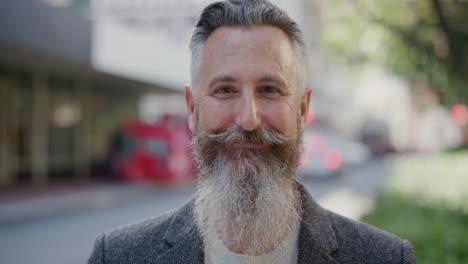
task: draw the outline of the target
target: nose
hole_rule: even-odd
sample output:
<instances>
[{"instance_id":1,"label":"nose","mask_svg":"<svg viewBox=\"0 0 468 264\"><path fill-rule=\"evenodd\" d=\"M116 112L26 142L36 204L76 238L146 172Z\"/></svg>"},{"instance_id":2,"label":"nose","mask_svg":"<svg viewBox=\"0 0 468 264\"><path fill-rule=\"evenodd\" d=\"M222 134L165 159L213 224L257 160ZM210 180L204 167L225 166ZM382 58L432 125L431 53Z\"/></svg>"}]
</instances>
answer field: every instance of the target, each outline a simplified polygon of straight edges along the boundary
<instances>
[{"instance_id":1,"label":"nose","mask_svg":"<svg viewBox=\"0 0 468 264\"><path fill-rule=\"evenodd\" d=\"M237 112L236 123L238 127L243 129L246 131L252 131L260 127L261 121L258 115L259 111L258 107L259 107L257 103L254 95L250 94L245 94L241 97L241 101L238 106L239 108Z\"/></svg>"}]
</instances>

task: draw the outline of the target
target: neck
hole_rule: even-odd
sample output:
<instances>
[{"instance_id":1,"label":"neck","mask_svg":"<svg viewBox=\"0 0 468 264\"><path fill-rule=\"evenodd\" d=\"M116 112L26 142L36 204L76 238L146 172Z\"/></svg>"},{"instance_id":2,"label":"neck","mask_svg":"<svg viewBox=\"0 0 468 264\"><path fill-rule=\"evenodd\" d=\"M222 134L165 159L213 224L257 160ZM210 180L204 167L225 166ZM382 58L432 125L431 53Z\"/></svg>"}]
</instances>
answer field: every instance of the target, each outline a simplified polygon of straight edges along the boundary
<instances>
[{"instance_id":1,"label":"neck","mask_svg":"<svg viewBox=\"0 0 468 264\"><path fill-rule=\"evenodd\" d=\"M225 248L232 252L237 254L257 256L268 254L272 252L280 246L284 241L288 239L289 235L295 230L295 225L287 229L282 230L279 235L280 239L273 241L269 241L263 244L263 245L252 250L250 243L247 241L252 241L256 234L244 234L241 236L239 241L236 239L232 238L237 236L232 232L227 232L225 236L221 235L219 239L223 244Z\"/></svg>"}]
</instances>

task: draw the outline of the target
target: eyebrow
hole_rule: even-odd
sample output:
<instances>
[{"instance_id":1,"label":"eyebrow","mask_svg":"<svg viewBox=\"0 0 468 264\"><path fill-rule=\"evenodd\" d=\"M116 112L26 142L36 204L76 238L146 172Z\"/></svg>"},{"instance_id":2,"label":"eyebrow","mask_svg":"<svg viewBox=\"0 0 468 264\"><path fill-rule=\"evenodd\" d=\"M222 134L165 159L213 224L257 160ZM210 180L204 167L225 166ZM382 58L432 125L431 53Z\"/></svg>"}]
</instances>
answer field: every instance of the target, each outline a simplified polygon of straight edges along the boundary
<instances>
[{"instance_id":1,"label":"eyebrow","mask_svg":"<svg viewBox=\"0 0 468 264\"><path fill-rule=\"evenodd\" d=\"M287 86L285 82L282 78L272 75L266 75L256 80L257 82L270 83L274 83L280 86L287 88ZM236 80L235 78L229 75L222 75L217 77L216 77L211 80L208 87L211 87L217 83L222 82L235 82Z\"/></svg>"},{"instance_id":2,"label":"eyebrow","mask_svg":"<svg viewBox=\"0 0 468 264\"><path fill-rule=\"evenodd\" d=\"M284 80L281 78L277 76L271 75L267 75L257 80L258 82L269 83L275 83L277 85L282 87L287 88L287 86Z\"/></svg>"},{"instance_id":3,"label":"eyebrow","mask_svg":"<svg viewBox=\"0 0 468 264\"><path fill-rule=\"evenodd\" d=\"M207 87L211 87L217 83L222 82L235 82L236 80L232 76L226 75L223 75L216 77L210 81L209 86Z\"/></svg>"}]
</instances>

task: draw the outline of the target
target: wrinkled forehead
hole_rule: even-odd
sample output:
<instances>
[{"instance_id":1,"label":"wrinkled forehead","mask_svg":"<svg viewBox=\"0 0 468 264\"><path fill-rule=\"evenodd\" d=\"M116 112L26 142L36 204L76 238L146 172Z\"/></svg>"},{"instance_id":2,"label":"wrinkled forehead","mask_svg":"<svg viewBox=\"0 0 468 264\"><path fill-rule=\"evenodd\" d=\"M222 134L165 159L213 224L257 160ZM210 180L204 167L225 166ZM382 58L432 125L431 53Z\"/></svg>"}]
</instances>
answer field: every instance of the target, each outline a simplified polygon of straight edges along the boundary
<instances>
[{"instance_id":1,"label":"wrinkled forehead","mask_svg":"<svg viewBox=\"0 0 468 264\"><path fill-rule=\"evenodd\" d=\"M292 43L286 34L279 28L272 26L261 26L243 27L238 26L234 27L221 27L215 30L208 38L205 42L203 53L208 56L219 55L228 55L237 52L249 52L253 55L265 55L265 53L273 53L278 56L278 59L286 60L293 57L293 52Z\"/></svg>"},{"instance_id":2,"label":"wrinkled forehead","mask_svg":"<svg viewBox=\"0 0 468 264\"><path fill-rule=\"evenodd\" d=\"M282 74L284 78L297 79L297 62L292 43L287 34L277 27L271 26L264 26L242 27L220 27L213 32L206 41L203 49L203 53L201 57L199 75L203 78L212 78L214 74L224 70L224 75L228 75L230 70L245 74L263 74L267 75Z\"/></svg>"}]
</instances>

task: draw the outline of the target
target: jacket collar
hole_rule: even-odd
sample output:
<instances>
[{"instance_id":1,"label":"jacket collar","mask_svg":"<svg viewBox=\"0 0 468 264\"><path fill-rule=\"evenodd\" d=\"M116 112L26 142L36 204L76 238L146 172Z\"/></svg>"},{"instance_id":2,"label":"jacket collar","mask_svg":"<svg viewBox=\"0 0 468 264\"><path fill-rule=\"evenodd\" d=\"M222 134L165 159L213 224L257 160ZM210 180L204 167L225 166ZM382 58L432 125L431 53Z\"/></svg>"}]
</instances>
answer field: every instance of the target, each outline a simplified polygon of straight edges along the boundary
<instances>
[{"instance_id":1,"label":"jacket collar","mask_svg":"<svg viewBox=\"0 0 468 264\"><path fill-rule=\"evenodd\" d=\"M329 218L324 209L318 205L305 188L305 187L298 182L298 188L301 194L303 215L300 227L298 241L298 263L327 263L334 264L339 263L334 260L330 254L337 250L338 246L334 232ZM203 263L203 259L204 253L202 240L195 223L193 212L194 201L193 199L177 211L171 221L164 235L163 240L169 250L163 255L167 256L172 254L176 254L187 260L185 263L194 263L196 259L199 263Z\"/></svg>"},{"instance_id":2,"label":"jacket collar","mask_svg":"<svg viewBox=\"0 0 468 264\"><path fill-rule=\"evenodd\" d=\"M188 203L178 210L175 213L163 237L163 241L168 249L163 255L161 259L170 259L175 260L174 256L178 256L175 258L181 261L176 263L203 263L204 250L203 249L203 243L200 235L198 231L193 213L194 199L191 199ZM174 262L166 262L170 264ZM156 263L162 263L162 261Z\"/></svg>"},{"instance_id":3,"label":"jacket collar","mask_svg":"<svg viewBox=\"0 0 468 264\"><path fill-rule=\"evenodd\" d=\"M304 186L298 183L298 188L301 194L303 214L300 227L298 241L298 250L299 254L298 259L298 263L339 263L330 255L339 248L338 246L335 234L330 220L326 212L310 195Z\"/></svg>"}]
</instances>

